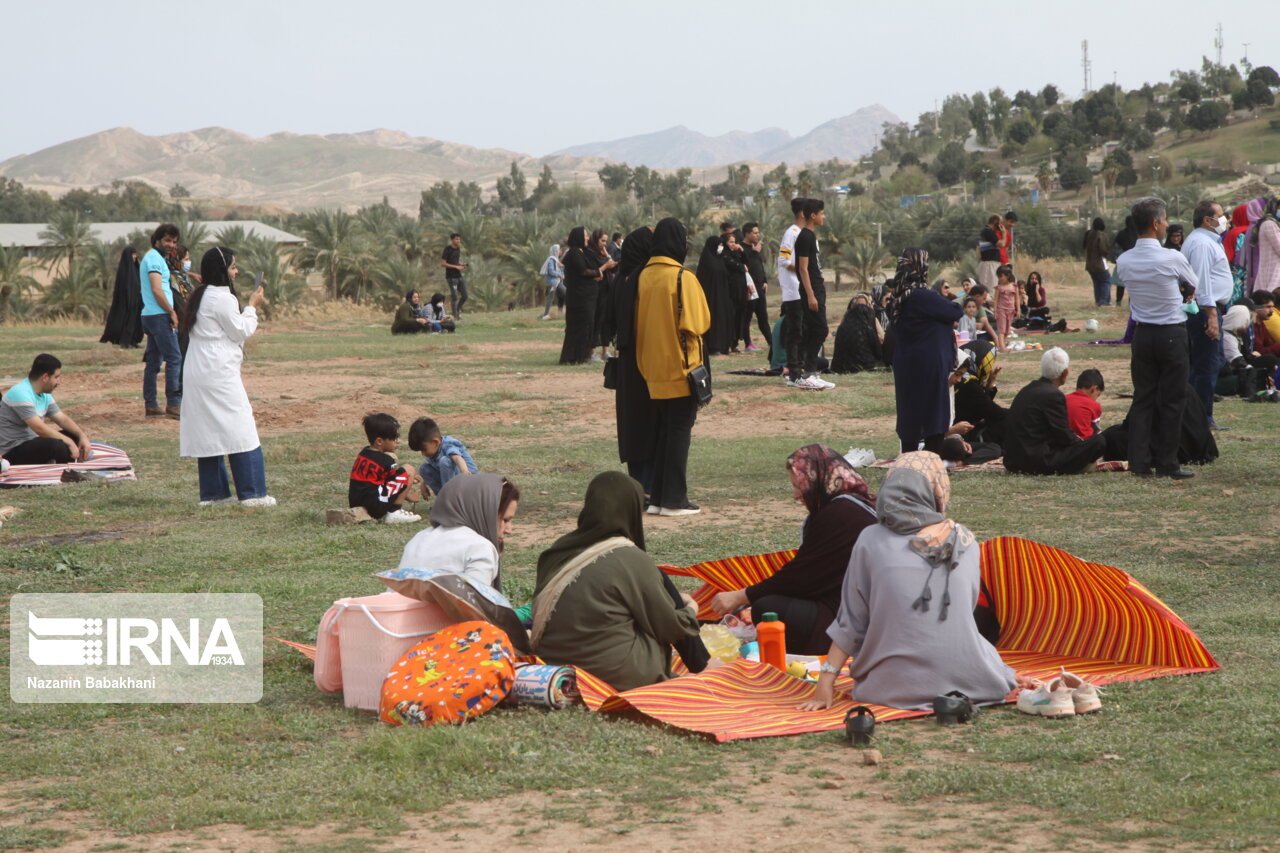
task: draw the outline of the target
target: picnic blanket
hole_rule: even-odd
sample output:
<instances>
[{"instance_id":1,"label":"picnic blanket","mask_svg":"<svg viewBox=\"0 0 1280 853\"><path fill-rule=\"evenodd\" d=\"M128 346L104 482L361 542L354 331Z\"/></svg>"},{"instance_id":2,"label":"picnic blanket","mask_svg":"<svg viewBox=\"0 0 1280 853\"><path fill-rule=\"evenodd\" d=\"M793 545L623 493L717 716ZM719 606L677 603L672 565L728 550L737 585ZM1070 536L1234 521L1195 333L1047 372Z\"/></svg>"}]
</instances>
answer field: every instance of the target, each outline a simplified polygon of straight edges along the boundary
<instances>
[{"instance_id":1,"label":"picnic blanket","mask_svg":"<svg viewBox=\"0 0 1280 853\"><path fill-rule=\"evenodd\" d=\"M59 485L64 471L93 472L97 480L109 482L137 479L135 471L127 454L121 449L98 442L90 442L90 455L86 461L67 464L27 465L13 465L0 476L0 488L9 488L21 486Z\"/></svg>"},{"instance_id":2,"label":"picnic blanket","mask_svg":"<svg viewBox=\"0 0 1280 853\"><path fill-rule=\"evenodd\" d=\"M949 473L953 473L969 471L1007 471L1001 458L974 465L959 466L949 461L945 463ZM1120 461L1097 461L1096 468L1097 473L1114 473L1128 471L1128 461L1118 460ZM892 466L894 459L878 459L868 467L888 469Z\"/></svg>"},{"instance_id":3,"label":"picnic blanket","mask_svg":"<svg viewBox=\"0 0 1280 853\"><path fill-rule=\"evenodd\" d=\"M1212 671L1220 666L1192 630L1147 588L1120 569L1083 560L1064 551L1019 537L998 537L981 545L982 575L1002 630L997 648L1005 662L1020 673L1043 679L1056 673L1060 665L1099 684ZM799 712L795 706L810 696L815 686L762 663L740 660L721 668L621 692L583 670L577 670L578 691L589 708L601 712L633 710L678 728L708 734L718 741L839 730L852 703L847 697L852 681L846 673L837 678L838 701L827 711ZM717 591L738 589L769 576L794 555L792 550L703 562L689 567L662 566L668 574L696 577L705 583L693 596L700 606L699 619L715 619L705 605ZM880 722L923 716L929 713L870 705ZM315 648L279 640L313 658Z\"/></svg>"}]
</instances>

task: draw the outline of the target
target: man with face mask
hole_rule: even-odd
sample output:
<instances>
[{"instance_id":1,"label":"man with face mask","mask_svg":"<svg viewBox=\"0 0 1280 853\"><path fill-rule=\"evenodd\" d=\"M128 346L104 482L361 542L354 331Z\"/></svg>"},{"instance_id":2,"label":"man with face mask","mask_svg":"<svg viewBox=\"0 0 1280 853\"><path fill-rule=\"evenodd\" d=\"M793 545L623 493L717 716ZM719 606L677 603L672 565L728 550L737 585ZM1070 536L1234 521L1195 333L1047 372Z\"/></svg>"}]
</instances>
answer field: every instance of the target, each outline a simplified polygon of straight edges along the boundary
<instances>
[{"instance_id":1,"label":"man with face mask","mask_svg":"<svg viewBox=\"0 0 1280 853\"><path fill-rule=\"evenodd\" d=\"M1131 210L1138 238L1134 247L1121 255L1117 261L1117 272L1129 291L1131 316L1135 323L1131 354L1131 376L1135 395L1129 412L1128 458L1131 473L1138 476L1156 475L1176 479L1190 479L1195 473L1181 468L1177 455L1180 427L1186 400L1189 372L1187 318L1179 285L1180 281L1198 289L1201 281L1182 252L1162 247L1168 227L1166 202L1150 197L1136 201Z\"/></svg>"},{"instance_id":2,"label":"man with face mask","mask_svg":"<svg viewBox=\"0 0 1280 853\"><path fill-rule=\"evenodd\" d=\"M1232 295L1233 283L1231 270L1220 238L1230 224L1218 203L1207 199L1198 203L1193 213L1193 229L1184 242L1182 250L1200 282L1195 298L1199 308L1198 314L1188 316L1188 330L1190 350L1190 385L1203 402L1211 430L1220 430L1213 416L1214 388L1219 371L1225 360L1220 326Z\"/></svg>"}]
</instances>

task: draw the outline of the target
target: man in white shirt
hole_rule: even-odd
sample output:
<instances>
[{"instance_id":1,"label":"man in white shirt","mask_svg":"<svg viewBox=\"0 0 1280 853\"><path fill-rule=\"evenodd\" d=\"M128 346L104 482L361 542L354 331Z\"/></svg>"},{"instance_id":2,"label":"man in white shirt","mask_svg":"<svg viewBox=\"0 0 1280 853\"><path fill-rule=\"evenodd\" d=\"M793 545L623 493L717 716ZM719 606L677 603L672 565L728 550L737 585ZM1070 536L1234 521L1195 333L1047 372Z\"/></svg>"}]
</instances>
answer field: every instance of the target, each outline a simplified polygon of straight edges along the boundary
<instances>
[{"instance_id":1,"label":"man in white shirt","mask_svg":"<svg viewBox=\"0 0 1280 853\"><path fill-rule=\"evenodd\" d=\"M1214 419L1214 389L1219 372L1225 360L1221 327L1233 291L1233 279L1220 236L1229 224L1220 205L1213 201L1201 201L1193 211L1193 229L1184 242L1182 251L1200 281L1196 294L1199 313L1187 318L1190 348L1190 384L1204 405L1210 427L1215 430L1221 430Z\"/></svg>"},{"instance_id":2,"label":"man in white shirt","mask_svg":"<svg viewBox=\"0 0 1280 853\"><path fill-rule=\"evenodd\" d=\"M788 376L786 383L793 386L801 373L790 374L792 366L800 364L801 329L803 306L800 290L801 286L795 262L794 252L795 242L804 226L804 198L796 197L789 202L796 220L786 231L781 239L776 261L781 298L780 314L782 318L781 339L780 343L787 355Z\"/></svg>"},{"instance_id":3,"label":"man in white shirt","mask_svg":"<svg viewBox=\"0 0 1280 853\"><path fill-rule=\"evenodd\" d=\"M1168 227L1166 203L1158 198L1142 198L1132 206L1132 214L1139 237L1134 247L1118 257L1117 271L1129 292L1131 316L1136 325L1131 349L1131 376L1135 395L1128 415L1129 431L1128 459L1131 473L1138 476L1156 475L1177 480L1195 477L1194 473L1181 468L1177 454L1189 375L1188 342L1180 281L1198 289L1199 279L1181 251L1162 248Z\"/></svg>"}]
</instances>

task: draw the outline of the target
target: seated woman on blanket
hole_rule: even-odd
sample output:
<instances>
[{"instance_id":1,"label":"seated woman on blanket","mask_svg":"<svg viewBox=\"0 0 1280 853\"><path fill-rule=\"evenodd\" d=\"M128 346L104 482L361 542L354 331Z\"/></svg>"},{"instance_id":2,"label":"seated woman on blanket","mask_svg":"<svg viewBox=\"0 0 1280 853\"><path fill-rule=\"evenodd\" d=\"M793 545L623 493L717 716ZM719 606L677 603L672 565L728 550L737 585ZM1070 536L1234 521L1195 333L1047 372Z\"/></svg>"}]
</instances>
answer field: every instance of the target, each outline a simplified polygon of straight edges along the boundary
<instances>
[{"instance_id":1,"label":"seated woman on blanket","mask_svg":"<svg viewBox=\"0 0 1280 853\"><path fill-rule=\"evenodd\" d=\"M823 654L829 645L827 630L838 610L841 590L850 555L863 530L876 524L876 499L861 476L835 450L816 444L801 448L789 457L787 462L795 500L803 502L809 512L802 528L802 541L794 558L770 577L752 587L716 594L709 606L721 614L750 604L755 623L767 612L775 612L786 626L787 652L794 654Z\"/></svg>"},{"instance_id":2,"label":"seated woman on blanket","mask_svg":"<svg viewBox=\"0 0 1280 853\"><path fill-rule=\"evenodd\" d=\"M853 373L875 370L879 365L882 354L883 331L879 328L869 295L857 294L849 302L844 316L836 331L833 356L831 362L831 370L835 373Z\"/></svg>"},{"instance_id":3,"label":"seated woman on blanket","mask_svg":"<svg viewBox=\"0 0 1280 853\"><path fill-rule=\"evenodd\" d=\"M1015 686L1015 676L991 644L980 635L973 616L980 588L979 548L970 530L945 517L951 487L941 458L930 452L901 453L888 471L877 498L878 525L865 531L855 545L844 581L839 614L827 631L832 641L813 699L799 706L803 710L829 709L834 699L834 680L846 661L852 656L853 702L927 711L936 696L959 690L977 704L1000 703Z\"/></svg>"},{"instance_id":4,"label":"seated woman on blanket","mask_svg":"<svg viewBox=\"0 0 1280 853\"><path fill-rule=\"evenodd\" d=\"M465 575L482 586L491 587L501 592L500 557L505 536L511 532L520 496L519 488L505 478L492 474L481 473L452 479L441 489L430 511L430 527L419 532L406 544L398 568L438 569Z\"/></svg>"},{"instance_id":5,"label":"seated woman on blanket","mask_svg":"<svg viewBox=\"0 0 1280 853\"><path fill-rule=\"evenodd\" d=\"M643 525L644 499L641 484L620 472L603 472L590 482L576 529L555 541L538 559L531 638L535 653L549 663L578 666L621 691L671 678L670 653L674 645L691 672L706 668L708 655L699 638L698 610L691 597L679 593L644 549Z\"/></svg>"}]
</instances>

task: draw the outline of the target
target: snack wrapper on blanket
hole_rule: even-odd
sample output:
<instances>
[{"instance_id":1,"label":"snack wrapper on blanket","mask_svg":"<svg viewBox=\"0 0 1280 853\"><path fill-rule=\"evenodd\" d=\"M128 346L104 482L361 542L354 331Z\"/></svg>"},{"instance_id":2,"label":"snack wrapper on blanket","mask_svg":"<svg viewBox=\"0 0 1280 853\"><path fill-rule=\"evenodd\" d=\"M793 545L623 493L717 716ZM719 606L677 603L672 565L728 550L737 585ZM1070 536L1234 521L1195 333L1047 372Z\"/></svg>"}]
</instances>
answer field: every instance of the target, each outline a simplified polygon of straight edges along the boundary
<instances>
[{"instance_id":1,"label":"snack wrapper on blanket","mask_svg":"<svg viewBox=\"0 0 1280 853\"><path fill-rule=\"evenodd\" d=\"M557 710L567 707L580 699L576 673L572 667L541 664L524 663L516 665L515 680L506 702L513 704L529 704Z\"/></svg>"}]
</instances>

